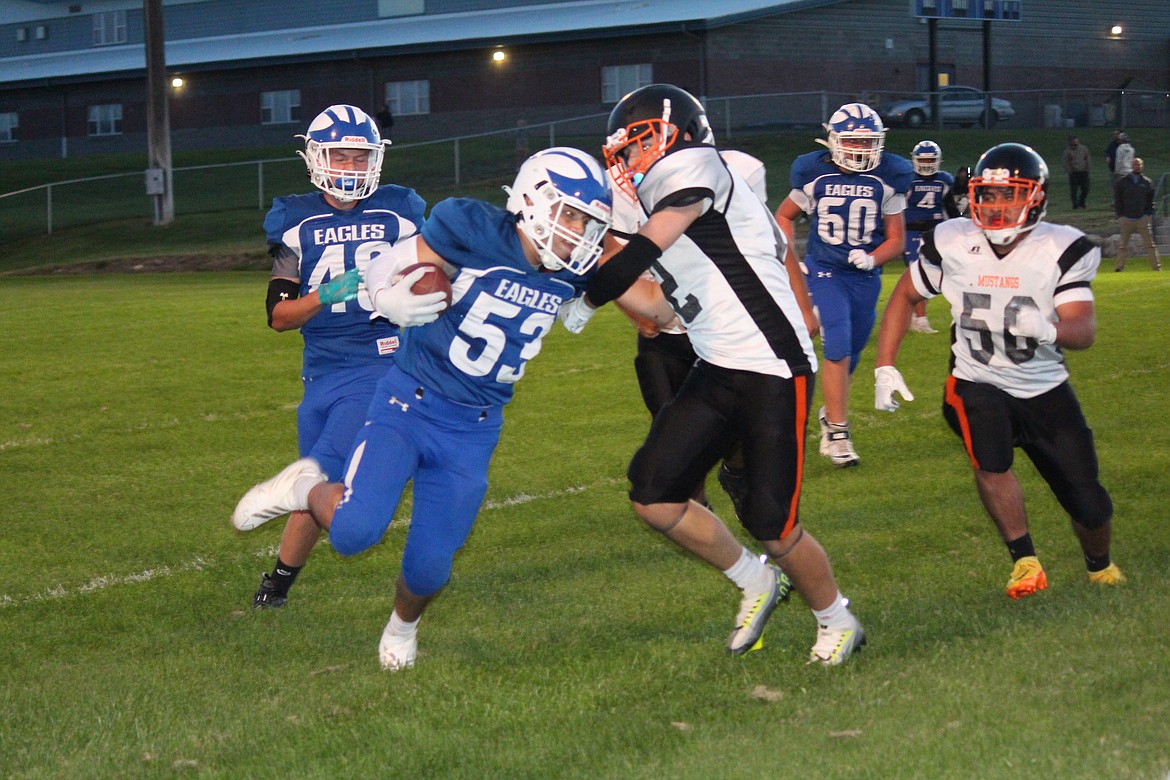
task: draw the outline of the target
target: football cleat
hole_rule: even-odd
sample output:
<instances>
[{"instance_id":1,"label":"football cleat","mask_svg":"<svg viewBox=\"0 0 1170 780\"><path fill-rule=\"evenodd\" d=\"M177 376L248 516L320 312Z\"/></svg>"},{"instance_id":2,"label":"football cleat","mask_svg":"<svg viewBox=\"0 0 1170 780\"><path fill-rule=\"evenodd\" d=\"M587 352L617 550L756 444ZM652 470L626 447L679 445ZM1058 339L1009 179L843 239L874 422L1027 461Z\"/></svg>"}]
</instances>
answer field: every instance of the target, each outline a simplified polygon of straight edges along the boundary
<instances>
[{"instance_id":1,"label":"football cleat","mask_svg":"<svg viewBox=\"0 0 1170 780\"><path fill-rule=\"evenodd\" d=\"M1010 597L1017 600L1024 596L1030 595L1047 588L1047 580L1045 572L1036 556L1025 556L1015 562L1010 578L1005 590L1006 594Z\"/></svg>"},{"instance_id":2,"label":"football cleat","mask_svg":"<svg viewBox=\"0 0 1170 780\"><path fill-rule=\"evenodd\" d=\"M860 460L853 446L849 425L842 425L831 423L827 420L825 407L821 407L818 414L821 431L819 453L829 459L834 467L841 468L858 465Z\"/></svg>"},{"instance_id":3,"label":"football cleat","mask_svg":"<svg viewBox=\"0 0 1170 780\"><path fill-rule=\"evenodd\" d=\"M258 609L271 609L283 607L287 601L287 593L282 594L278 592L275 582L266 572L262 577L260 585L253 598L252 607Z\"/></svg>"},{"instance_id":4,"label":"football cleat","mask_svg":"<svg viewBox=\"0 0 1170 780\"><path fill-rule=\"evenodd\" d=\"M792 589L792 584L788 577L776 566L768 564L767 568L770 574L768 588L763 591L744 591L735 629L731 633L727 642L727 652L736 655L740 655L762 647L762 635L766 622L778 604L787 599Z\"/></svg>"},{"instance_id":5,"label":"football cleat","mask_svg":"<svg viewBox=\"0 0 1170 780\"><path fill-rule=\"evenodd\" d=\"M745 472L733 472L728 469L726 462L720 465L717 474L717 481L731 500L735 514L740 519L744 518L743 507L748 493L748 480Z\"/></svg>"},{"instance_id":6,"label":"football cleat","mask_svg":"<svg viewBox=\"0 0 1170 780\"><path fill-rule=\"evenodd\" d=\"M413 667L415 663L417 654L417 633L413 632L407 636L391 632L389 622L383 632L379 645L379 658L382 669L386 671L397 671Z\"/></svg>"},{"instance_id":7,"label":"football cleat","mask_svg":"<svg viewBox=\"0 0 1170 780\"><path fill-rule=\"evenodd\" d=\"M939 332L931 326L926 316L913 316L908 330L913 332L927 334L935 334Z\"/></svg>"},{"instance_id":8,"label":"football cleat","mask_svg":"<svg viewBox=\"0 0 1170 780\"><path fill-rule=\"evenodd\" d=\"M1125 576L1115 563L1111 563L1107 568L1097 571L1088 573L1089 581L1094 584L1110 586L1115 586L1123 584L1127 581Z\"/></svg>"},{"instance_id":9,"label":"football cleat","mask_svg":"<svg viewBox=\"0 0 1170 780\"><path fill-rule=\"evenodd\" d=\"M852 627L848 629L832 629L822 625L818 627L817 639L810 651L808 664L818 664L826 666L835 666L843 664L850 656L859 651L866 643L866 635L859 622L854 618Z\"/></svg>"},{"instance_id":10,"label":"football cleat","mask_svg":"<svg viewBox=\"0 0 1170 780\"><path fill-rule=\"evenodd\" d=\"M302 458L289 465L275 476L253 487L241 498L234 511L232 521L235 528L241 531L251 530L276 517L298 510L306 510L307 506L297 501L294 489L297 480L303 476L311 476L322 482L326 481L326 477L320 470L316 461L310 458Z\"/></svg>"}]
</instances>

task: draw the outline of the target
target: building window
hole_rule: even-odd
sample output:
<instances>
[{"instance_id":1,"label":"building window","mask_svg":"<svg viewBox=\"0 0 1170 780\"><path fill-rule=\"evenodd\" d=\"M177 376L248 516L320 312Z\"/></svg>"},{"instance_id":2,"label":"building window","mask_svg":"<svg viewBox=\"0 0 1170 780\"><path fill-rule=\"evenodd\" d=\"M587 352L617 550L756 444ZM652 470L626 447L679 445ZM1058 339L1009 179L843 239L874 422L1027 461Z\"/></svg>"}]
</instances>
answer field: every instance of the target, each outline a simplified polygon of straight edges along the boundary
<instances>
[{"instance_id":1,"label":"building window","mask_svg":"<svg viewBox=\"0 0 1170 780\"><path fill-rule=\"evenodd\" d=\"M126 10L116 11L101 12L93 14L93 45L97 46L127 43Z\"/></svg>"},{"instance_id":2,"label":"building window","mask_svg":"<svg viewBox=\"0 0 1170 780\"><path fill-rule=\"evenodd\" d=\"M608 66L602 67L602 103L616 103L625 95L634 90L653 83L652 64L636 64L634 65Z\"/></svg>"},{"instance_id":3,"label":"building window","mask_svg":"<svg viewBox=\"0 0 1170 780\"><path fill-rule=\"evenodd\" d=\"M285 90L261 93L261 124L274 124L300 122L300 90Z\"/></svg>"},{"instance_id":4,"label":"building window","mask_svg":"<svg viewBox=\"0 0 1170 780\"><path fill-rule=\"evenodd\" d=\"M429 80L418 80L416 81L388 82L385 86L386 101L393 116L430 114L429 85Z\"/></svg>"},{"instance_id":5,"label":"building window","mask_svg":"<svg viewBox=\"0 0 1170 780\"><path fill-rule=\"evenodd\" d=\"M28 39L28 28L21 27L17 28L15 33L17 42L26 42Z\"/></svg>"},{"instance_id":6,"label":"building window","mask_svg":"<svg viewBox=\"0 0 1170 780\"><path fill-rule=\"evenodd\" d=\"M12 142L17 140L17 136L16 131L19 125L17 113L0 113L0 142Z\"/></svg>"},{"instance_id":7,"label":"building window","mask_svg":"<svg viewBox=\"0 0 1170 780\"><path fill-rule=\"evenodd\" d=\"M88 110L88 135L93 136L120 135L122 131L122 104L117 104L91 105Z\"/></svg>"},{"instance_id":8,"label":"building window","mask_svg":"<svg viewBox=\"0 0 1170 780\"><path fill-rule=\"evenodd\" d=\"M47 26L43 25L39 25L35 27L35 38L38 40L44 40L48 37L48 33Z\"/></svg>"}]
</instances>

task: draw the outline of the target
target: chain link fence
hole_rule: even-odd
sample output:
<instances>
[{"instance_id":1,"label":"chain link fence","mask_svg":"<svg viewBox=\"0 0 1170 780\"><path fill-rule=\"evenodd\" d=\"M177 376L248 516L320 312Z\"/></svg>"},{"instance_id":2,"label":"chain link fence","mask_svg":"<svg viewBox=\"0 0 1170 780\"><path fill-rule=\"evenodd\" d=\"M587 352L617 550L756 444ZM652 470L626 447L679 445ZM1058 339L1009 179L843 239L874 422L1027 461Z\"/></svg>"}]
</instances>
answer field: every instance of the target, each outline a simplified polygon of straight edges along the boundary
<instances>
[{"instance_id":1,"label":"chain link fence","mask_svg":"<svg viewBox=\"0 0 1170 780\"><path fill-rule=\"evenodd\" d=\"M434 187L459 186L509 178L529 152L557 144L596 148L605 131L608 113L598 113L410 144L394 144L387 151L382 174L390 181L427 182ZM132 218L151 219L154 204L146 192L145 173L140 171L52 183L0 194L0 244L73 227ZM172 177L175 216L249 209L266 210L275 196L307 190L304 162L292 155L279 158L173 168ZM1170 94L1160 92L1081 90L995 92L995 97L1010 100L1015 114L998 128L1153 127L1170 128ZM863 100L876 108L907 95L890 93L849 94L823 91L706 98L707 113L721 143L741 136L773 131L818 131L833 111L844 102ZM432 150L426 154L411 153L424 147Z\"/></svg>"}]
</instances>

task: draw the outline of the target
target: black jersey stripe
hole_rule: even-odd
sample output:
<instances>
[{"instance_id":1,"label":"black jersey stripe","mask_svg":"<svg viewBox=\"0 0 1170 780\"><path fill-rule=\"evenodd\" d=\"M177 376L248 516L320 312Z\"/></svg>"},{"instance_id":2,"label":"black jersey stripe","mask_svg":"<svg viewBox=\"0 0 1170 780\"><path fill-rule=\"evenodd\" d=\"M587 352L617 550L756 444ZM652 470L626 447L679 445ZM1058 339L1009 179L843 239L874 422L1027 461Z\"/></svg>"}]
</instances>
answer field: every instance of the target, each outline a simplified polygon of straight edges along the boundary
<instances>
[{"instance_id":1,"label":"black jersey stripe","mask_svg":"<svg viewBox=\"0 0 1170 780\"><path fill-rule=\"evenodd\" d=\"M1092 241L1086 236L1081 236L1067 247L1058 260L1058 265L1062 276L1066 273L1081 259L1095 247Z\"/></svg>"},{"instance_id":2,"label":"black jersey stripe","mask_svg":"<svg viewBox=\"0 0 1170 780\"><path fill-rule=\"evenodd\" d=\"M687 229L686 234L715 265L766 340L776 357L786 361L794 375L811 373L811 365L793 326L735 243L730 227L724 214L712 208ZM778 257L776 263L783 263Z\"/></svg>"}]
</instances>

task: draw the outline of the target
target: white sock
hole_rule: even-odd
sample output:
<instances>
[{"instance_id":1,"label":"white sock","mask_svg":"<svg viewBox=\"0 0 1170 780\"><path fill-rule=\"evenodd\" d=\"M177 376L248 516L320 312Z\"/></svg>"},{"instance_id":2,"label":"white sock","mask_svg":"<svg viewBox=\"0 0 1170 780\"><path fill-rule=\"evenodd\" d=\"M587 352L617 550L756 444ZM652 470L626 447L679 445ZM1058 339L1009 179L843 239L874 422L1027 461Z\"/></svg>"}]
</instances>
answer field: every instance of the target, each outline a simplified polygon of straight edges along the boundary
<instances>
[{"instance_id":1,"label":"white sock","mask_svg":"<svg viewBox=\"0 0 1170 780\"><path fill-rule=\"evenodd\" d=\"M415 634L420 618L410 622L405 621L400 618L395 610L392 614L387 627L388 632L395 635L404 636L409 636Z\"/></svg>"},{"instance_id":2,"label":"white sock","mask_svg":"<svg viewBox=\"0 0 1170 780\"><path fill-rule=\"evenodd\" d=\"M848 609L848 600L838 591L836 597L830 606L823 610L812 610L820 626L838 630L851 629L857 621Z\"/></svg>"},{"instance_id":3,"label":"white sock","mask_svg":"<svg viewBox=\"0 0 1170 780\"><path fill-rule=\"evenodd\" d=\"M741 556L732 567L722 571L734 584L742 590L747 590L752 587L761 590L768 586L767 577L771 575L764 563L755 555L745 548L742 548Z\"/></svg>"},{"instance_id":4,"label":"white sock","mask_svg":"<svg viewBox=\"0 0 1170 780\"><path fill-rule=\"evenodd\" d=\"M306 474L299 477L295 480L293 488L294 496L299 506L308 509L308 495L312 488L321 482L326 481L324 476L319 474Z\"/></svg>"}]
</instances>

